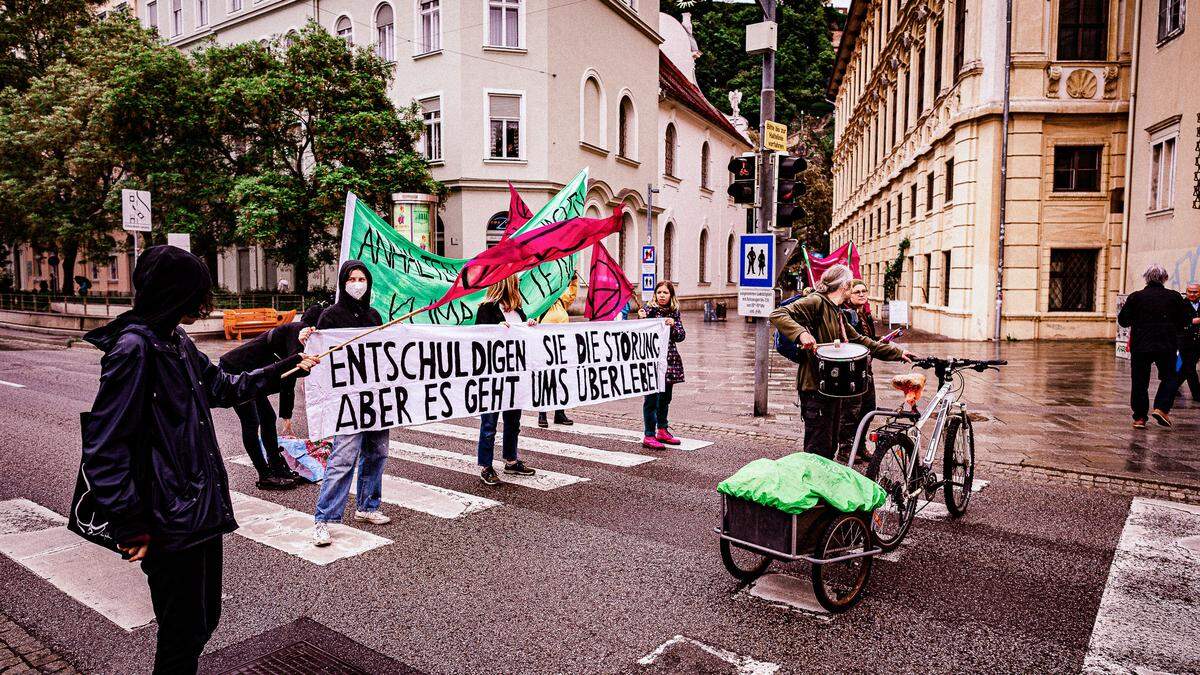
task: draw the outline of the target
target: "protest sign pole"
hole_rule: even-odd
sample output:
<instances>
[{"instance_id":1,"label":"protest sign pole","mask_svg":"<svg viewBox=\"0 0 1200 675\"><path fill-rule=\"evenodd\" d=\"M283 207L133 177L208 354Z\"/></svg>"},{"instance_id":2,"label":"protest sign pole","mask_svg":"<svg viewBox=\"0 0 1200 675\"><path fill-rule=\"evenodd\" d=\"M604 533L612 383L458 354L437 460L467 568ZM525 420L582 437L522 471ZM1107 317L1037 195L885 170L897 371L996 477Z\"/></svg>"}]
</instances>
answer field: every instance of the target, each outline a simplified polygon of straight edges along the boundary
<instances>
[{"instance_id":1,"label":"protest sign pole","mask_svg":"<svg viewBox=\"0 0 1200 675\"><path fill-rule=\"evenodd\" d=\"M413 311L399 317L383 324L372 328L350 338L341 343L334 346L317 355L318 358L323 358L331 353L348 345L353 342L373 333L396 324L432 308L432 304ZM281 377L285 378L299 372L300 368L296 367L284 373Z\"/></svg>"}]
</instances>

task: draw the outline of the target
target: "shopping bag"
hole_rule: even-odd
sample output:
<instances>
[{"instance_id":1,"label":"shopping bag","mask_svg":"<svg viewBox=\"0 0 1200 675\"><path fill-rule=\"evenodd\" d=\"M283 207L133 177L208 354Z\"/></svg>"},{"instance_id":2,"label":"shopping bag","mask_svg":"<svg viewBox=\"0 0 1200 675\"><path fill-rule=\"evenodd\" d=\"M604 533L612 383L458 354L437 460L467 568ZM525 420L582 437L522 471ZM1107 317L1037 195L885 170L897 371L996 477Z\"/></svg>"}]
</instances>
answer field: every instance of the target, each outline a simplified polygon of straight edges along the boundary
<instances>
[{"instance_id":1,"label":"shopping bag","mask_svg":"<svg viewBox=\"0 0 1200 675\"><path fill-rule=\"evenodd\" d=\"M112 535L112 529L108 518L102 511L91 493L91 486L84 470L84 462L81 456L75 487L68 516L67 529L90 542L121 554ZM81 416L81 434L85 448L92 435L91 412L82 412Z\"/></svg>"}]
</instances>

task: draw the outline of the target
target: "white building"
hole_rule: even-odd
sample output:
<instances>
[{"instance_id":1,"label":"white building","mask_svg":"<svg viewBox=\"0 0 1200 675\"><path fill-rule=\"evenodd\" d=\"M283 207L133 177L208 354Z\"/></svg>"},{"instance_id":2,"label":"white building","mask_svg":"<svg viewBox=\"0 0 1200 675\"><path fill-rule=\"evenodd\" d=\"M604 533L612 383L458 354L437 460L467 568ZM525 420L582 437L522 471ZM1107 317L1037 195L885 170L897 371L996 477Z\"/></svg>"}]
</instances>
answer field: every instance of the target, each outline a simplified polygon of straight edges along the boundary
<instances>
[{"instance_id":1,"label":"white building","mask_svg":"<svg viewBox=\"0 0 1200 675\"><path fill-rule=\"evenodd\" d=\"M583 166L591 167L587 215L607 215L618 203L626 211L625 228L607 244L611 254L623 261L630 280L639 279L640 248L647 234L646 188L653 184L663 189L649 217L664 258L686 295L724 293L725 276L708 261L725 252L727 232L745 217L725 199L725 162L744 147L731 137L728 122L716 110L671 96L660 89L658 3L647 0L588 0L561 6L546 0L481 0L475 3L451 3L434 0L328 0L319 3L290 0L146 0L136 9L144 25L156 26L169 44L184 49L201 47L208 38L225 44L265 39L299 28L312 18L353 45L368 46L395 65L391 94L397 105L421 104L427 131L422 143L435 177L451 189L437 220L435 250L451 257L470 257L498 239L504 226L488 222L507 209L507 182L511 181L533 209L541 206ZM218 279L231 290L269 286L272 264L253 248L223 254ZM680 154L678 176L664 162L668 127L677 133L670 152ZM676 37L688 38L677 21L668 17L663 20ZM710 170L701 172L699 153L707 140ZM703 256L695 244L702 238L708 243ZM665 115L675 120L671 126L660 122Z\"/></svg>"}]
</instances>

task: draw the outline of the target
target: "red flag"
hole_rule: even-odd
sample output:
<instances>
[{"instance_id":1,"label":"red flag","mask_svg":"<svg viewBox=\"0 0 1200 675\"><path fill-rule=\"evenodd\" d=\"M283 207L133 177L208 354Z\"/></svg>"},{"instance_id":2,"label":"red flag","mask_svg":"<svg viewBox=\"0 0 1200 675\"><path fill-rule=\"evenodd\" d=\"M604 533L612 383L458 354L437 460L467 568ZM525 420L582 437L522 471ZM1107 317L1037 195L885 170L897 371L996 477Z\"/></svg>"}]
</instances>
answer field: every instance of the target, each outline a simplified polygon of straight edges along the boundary
<instances>
[{"instance_id":1,"label":"red flag","mask_svg":"<svg viewBox=\"0 0 1200 675\"><path fill-rule=\"evenodd\" d=\"M611 320L618 316L632 294L633 287L624 274L620 266L610 255L600 241L592 246L592 265L589 278L589 290L585 310L585 317L590 320L603 321Z\"/></svg>"},{"instance_id":2,"label":"red flag","mask_svg":"<svg viewBox=\"0 0 1200 675\"><path fill-rule=\"evenodd\" d=\"M619 231L622 223L622 212L618 205L611 217L601 219L579 217L542 226L505 240L488 249L466 262L454 282L442 298L427 308L432 309L484 289L510 276L543 264L566 257L586 248Z\"/></svg>"},{"instance_id":3,"label":"red flag","mask_svg":"<svg viewBox=\"0 0 1200 675\"><path fill-rule=\"evenodd\" d=\"M850 241L823 258L819 254L808 252L808 260L813 278L818 281L825 271L834 265L841 264L849 266L855 278L861 278L858 252Z\"/></svg>"},{"instance_id":4,"label":"red flag","mask_svg":"<svg viewBox=\"0 0 1200 675\"><path fill-rule=\"evenodd\" d=\"M509 183L510 197L510 202L508 212L508 220L505 231L502 236L501 241L506 240L532 218L533 214L521 198L511 183Z\"/></svg>"}]
</instances>

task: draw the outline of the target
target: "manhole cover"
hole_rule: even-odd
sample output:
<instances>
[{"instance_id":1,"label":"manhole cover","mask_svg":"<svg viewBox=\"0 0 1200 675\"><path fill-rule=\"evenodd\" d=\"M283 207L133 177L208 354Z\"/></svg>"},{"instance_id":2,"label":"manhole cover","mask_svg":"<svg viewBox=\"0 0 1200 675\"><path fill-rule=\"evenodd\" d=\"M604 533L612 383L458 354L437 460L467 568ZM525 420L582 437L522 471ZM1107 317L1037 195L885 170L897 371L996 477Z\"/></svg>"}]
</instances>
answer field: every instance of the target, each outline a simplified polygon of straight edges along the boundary
<instances>
[{"instance_id":1,"label":"manhole cover","mask_svg":"<svg viewBox=\"0 0 1200 675\"><path fill-rule=\"evenodd\" d=\"M400 675L420 675L420 671L376 651L311 619L302 618L202 657L200 667L201 673L227 675L359 675L386 673Z\"/></svg>"},{"instance_id":2,"label":"manhole cover","mask_svg":"<svg viewBox=\"0 0 1200 675\"><path fill-rule=\"evenodd\" d=\"M306 643L295 643L235 668L225 671L224 675L314 675L325 674L366 675L366 671L349 664L322 649Z\"/></svg>"}]
</instances>

